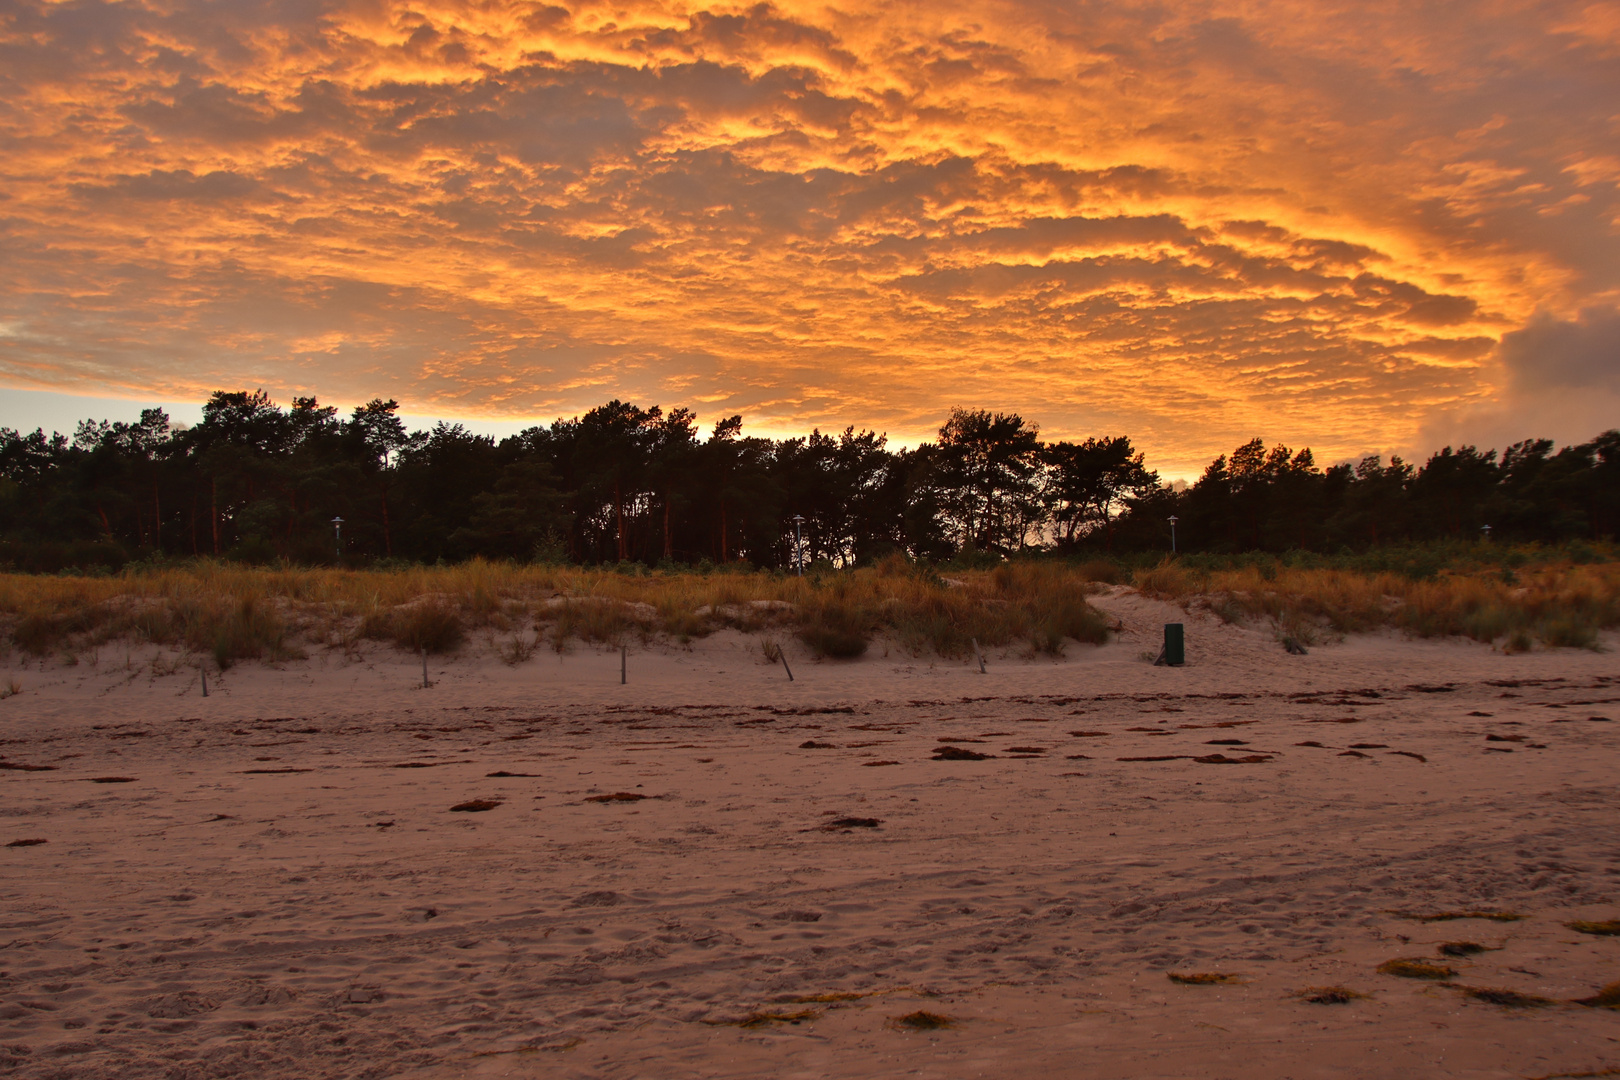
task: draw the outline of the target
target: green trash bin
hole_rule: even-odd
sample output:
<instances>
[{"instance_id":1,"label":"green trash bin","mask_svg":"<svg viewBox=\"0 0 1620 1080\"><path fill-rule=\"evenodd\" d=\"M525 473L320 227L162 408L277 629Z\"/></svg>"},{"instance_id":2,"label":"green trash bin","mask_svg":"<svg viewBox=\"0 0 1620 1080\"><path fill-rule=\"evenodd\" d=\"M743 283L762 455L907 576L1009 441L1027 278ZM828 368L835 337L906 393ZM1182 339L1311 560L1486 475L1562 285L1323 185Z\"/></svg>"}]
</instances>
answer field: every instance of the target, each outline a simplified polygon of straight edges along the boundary
<instances>
[{"instance_id":1,"label":"green trash bin","mask_svg":"<svg viewBox=\"0 0 1620 1080\"><path fill-rule=\"evenodd\" d=\"M1185 662L1185 650L1184 625L1180 623L1169 623L1164 626L1164 640L1163 655L1165 664L1171 666L1182 666Z\"/></svg>"}]
</instances>

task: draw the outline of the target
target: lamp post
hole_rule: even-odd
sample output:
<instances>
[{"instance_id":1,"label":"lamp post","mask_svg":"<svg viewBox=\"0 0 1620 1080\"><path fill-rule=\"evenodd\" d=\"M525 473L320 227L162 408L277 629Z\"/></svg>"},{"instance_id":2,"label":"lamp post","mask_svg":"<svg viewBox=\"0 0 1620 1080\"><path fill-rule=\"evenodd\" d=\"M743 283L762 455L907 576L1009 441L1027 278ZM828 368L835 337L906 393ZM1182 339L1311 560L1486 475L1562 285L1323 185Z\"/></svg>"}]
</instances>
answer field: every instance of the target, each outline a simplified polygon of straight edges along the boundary
<instances>
[{"instance_id":1,"label":"lamp post","mask_svg":"<svg viewBox=\"0 0 1620 1080\"><path fill-rule=\"evenodd\" d=\"M1172 515L1167 518L1171 527L1172 541L1172 554L1177 553L1176 534L1176 524L1178 520L1177 516Z\"/></svg>"},{"instance_id":2,"label":"lamp post","mask_svg":"<svg viewBox=\"0 0 1620 1080\"><path fill-rule=\"evenodd\" d=\"M341 562L341 526L344 520L340 516L332 518L331 522L334 526L335 536L335 548L337 561Z\"/></svg>"},{"instance_id":3,"label":"lamp post","mask_svg":"<svg viewBox=\"0 0 1620 1080\"><path fill-rule=\"evenodd\" d=\"M796 543L796 563L798 576L802 577L803 573L802 528L803 516L796 514L793 518L795 523Z\"/></svg>"}]
</instances>

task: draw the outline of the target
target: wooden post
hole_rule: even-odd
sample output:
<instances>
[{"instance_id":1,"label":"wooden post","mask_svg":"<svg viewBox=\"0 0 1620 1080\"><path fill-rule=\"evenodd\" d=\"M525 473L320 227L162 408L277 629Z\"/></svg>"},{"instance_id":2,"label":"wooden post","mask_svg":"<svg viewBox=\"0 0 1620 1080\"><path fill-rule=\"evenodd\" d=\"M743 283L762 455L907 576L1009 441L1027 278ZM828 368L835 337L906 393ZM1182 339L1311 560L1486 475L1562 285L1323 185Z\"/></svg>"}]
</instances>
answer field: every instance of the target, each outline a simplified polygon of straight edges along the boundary
<instances>
[{"instance_id":1,"label":"wooden post","mask_svg":"<svg viewBox=\"0 0 1620 1080\"><path fill-rule=\"evenodd\" d=\"M976 639L971 639L975 655L978 661L979 673L983 674L987 672L983 654Z\"/></svg>"},{"instance_id":2,"label":"wooden post","mask_svg":"<svg viewBox=\"0 0 1620 1080\"><path fill-rule=\"evenodd\" d=\"M206 666L201 666L199 670L201 679L201 693L204 698L209 697L209 691L206 676Z\"/></svg>"},{"instance_id":3,"label":"wooden post","mask_svg":"<svg viewBox=\"0 0 1620 1080\"><path fill-rule=\"evenodd\" d=\"M423 688L430 688L431 684L429 677L425 646L424 644L421 649L422 672Z\"/></svg>"},{"instance_id":4,"label":"wooden post","mask_svg":"<svg viewBox=\"0 0 1620 1080\"><path fill-rule=\"evenodd\" d=\"M794 681L794 677L785 654L785 650L779 649L779 657L790 681Z\"/></svg>"},{"instance_id":5,"label":"wooden post","mask_svg":"<svg viewBox=\"0 0 1620 1080\"><path fill-rule=\"evenodd\" d=\"M621 685L627 684L627 646L621 645Z\"/></svg>"}]
</instances>

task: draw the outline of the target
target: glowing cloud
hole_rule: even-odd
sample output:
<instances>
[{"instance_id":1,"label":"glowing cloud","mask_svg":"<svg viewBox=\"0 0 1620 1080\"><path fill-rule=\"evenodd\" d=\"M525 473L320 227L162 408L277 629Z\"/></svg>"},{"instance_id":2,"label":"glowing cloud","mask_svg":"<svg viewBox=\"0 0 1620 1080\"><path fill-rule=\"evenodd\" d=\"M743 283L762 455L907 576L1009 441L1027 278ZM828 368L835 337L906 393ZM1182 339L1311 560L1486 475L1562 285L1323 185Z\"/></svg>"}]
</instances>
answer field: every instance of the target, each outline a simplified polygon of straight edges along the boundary
<instances>
[{"instance_id":1,"label":"glowing cloud","mask_svg":"<svg viewBox=\"0 0 1620 1080\"><path fill-rule=\"evenodd\" d=\"M770 431L868 424L902 437L927 434L953 403L1020 409L1053 434L1129 432L1173 473L1259 433L1332 456L1408 446L1423 432L1541 386L1502 336L1551 318L1603 328L1620 295L1617 25L1595 6L1497 3L1459 12L1397 4L1259 3L1198 8L1122 3L796 4L756 5L340 1L317 5L15 0L0 12L0 378L12 385L171 397L247 385L347 399L394 394L415 410L545 418L617 397L740 412ZM1613 390L1615 367L1591 376Z\"/></svg>"}]
</instances>

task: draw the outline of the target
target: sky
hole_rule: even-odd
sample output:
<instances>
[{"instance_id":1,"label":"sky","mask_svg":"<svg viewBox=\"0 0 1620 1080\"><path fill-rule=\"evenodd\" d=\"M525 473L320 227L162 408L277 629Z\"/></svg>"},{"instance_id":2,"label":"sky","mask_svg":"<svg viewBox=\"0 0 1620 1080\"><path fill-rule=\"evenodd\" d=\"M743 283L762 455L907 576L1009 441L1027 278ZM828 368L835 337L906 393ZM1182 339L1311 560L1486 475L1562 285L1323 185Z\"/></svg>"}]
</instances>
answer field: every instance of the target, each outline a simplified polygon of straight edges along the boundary
<instances>
[{"instance_id":1,"label":"sky","mask_svg":"<svg viewBox=\"0 0 1620 1080\"><path fill-rule=\"evenodd\" d=\"M900 1L880 4L508 3L503 0L0 1L0 424L26 428L82 404L84 416L260 386L282 401L307 393L341 406L392 396L411 414L503 432L619 400L693 408L705 422L740 412L754 435L871 427L907 444L932 435L953 406L1020 412L1051 438L1129 434L1166 475L1188 475L1250 437L1315 450L1318 461L1541 436L1578 442L1620 422L1620 3Z\"/></svg>"}]
</instances>

